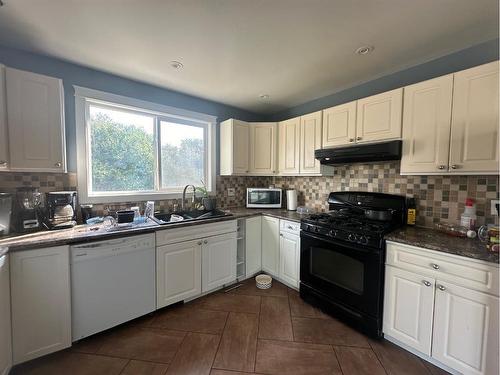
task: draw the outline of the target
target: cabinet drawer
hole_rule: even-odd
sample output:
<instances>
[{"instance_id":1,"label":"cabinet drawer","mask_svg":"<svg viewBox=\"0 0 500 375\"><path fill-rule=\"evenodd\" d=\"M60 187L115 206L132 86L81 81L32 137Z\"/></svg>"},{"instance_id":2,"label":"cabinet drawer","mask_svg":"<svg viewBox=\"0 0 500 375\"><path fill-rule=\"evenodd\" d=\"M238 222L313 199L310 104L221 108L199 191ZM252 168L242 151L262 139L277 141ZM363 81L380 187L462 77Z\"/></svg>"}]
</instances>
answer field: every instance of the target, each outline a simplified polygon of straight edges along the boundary
<instances>
[{"instance_id":1,"label":"cabinet drawer","mask_svg":"<svg viewBox=\"0 0 500 375\"><path fill-rule=\"evenodd\" d=\"M280 220L280 231L288 232L294 234L299 235L300 233L300 223L284 220Z\"/></svg>"},{"instance_id":2,"label":"cabinet drawer","mask_svg":"<svg viewBox=\"0 0 500 375\"><path fill-rule=\"evenodd\" d=\"M237 231L237 220L228 221L215 223L191 225L184 228L170 228L156 232L156 246L161 246L167 244L175 243L185 241L218 235Z\"/></svg>"},{"instance_id":3,"label":"cabinet drawer","mask_svg":"<svg viewBox=\"0 0 500 375\"><path fill-rule=\"evenodd\" d=\"M387 242L387 256L386 263L390 265L439 279L452 282L458 285L499 296L499 270L497 266L473 259L465 258L408 245L391 242Z\"/></svg>"}]
</instances>

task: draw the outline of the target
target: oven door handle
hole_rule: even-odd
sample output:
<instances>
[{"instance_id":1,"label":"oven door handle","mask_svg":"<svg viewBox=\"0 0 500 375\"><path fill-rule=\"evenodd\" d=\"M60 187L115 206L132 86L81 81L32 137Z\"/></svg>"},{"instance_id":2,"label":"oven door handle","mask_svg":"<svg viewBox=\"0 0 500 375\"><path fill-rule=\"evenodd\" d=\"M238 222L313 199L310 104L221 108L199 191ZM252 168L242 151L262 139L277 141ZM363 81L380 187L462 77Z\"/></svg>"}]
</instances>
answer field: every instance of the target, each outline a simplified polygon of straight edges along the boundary
<instances>
[{"instance_id":1,"label":"oven door handle","mask_svg":"<svg viewBox=\"0 0 500 375\"><path fill-rule=\"evenodd\" d=\"M320 241L329 243L341 246L357 252L360 253L375 253L369 248L367 248L357 247L351 244L337 241L330 239L325 238L321 236L318 236L314 234L306 232L302 230L301 232L301 236L307 238L314 239Z\"/></svg>"}]
</instances>

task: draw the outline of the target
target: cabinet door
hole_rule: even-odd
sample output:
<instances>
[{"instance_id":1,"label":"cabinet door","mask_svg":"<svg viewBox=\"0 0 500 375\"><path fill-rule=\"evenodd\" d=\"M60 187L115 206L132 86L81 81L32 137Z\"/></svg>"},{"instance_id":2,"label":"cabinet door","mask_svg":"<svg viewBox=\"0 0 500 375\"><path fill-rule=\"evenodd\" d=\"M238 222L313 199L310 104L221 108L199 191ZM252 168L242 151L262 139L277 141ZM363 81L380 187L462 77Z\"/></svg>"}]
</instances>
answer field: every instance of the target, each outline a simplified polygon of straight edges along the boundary
<instances>
[{"instance_id":1,"label":"cabinet door","mask_svg":"<svg viewBox=\"0 0 500 375\"><path fill-rule=\"evenodd\" d=\"M434 295L435 291L434 287L435 280L429 277L424 277L414 273L403 270L390 266L386 266L385 283L383 330L384 334L392 337L424 354L431 355L432 322L433 318Z\"/></svg>"},{"instance_id":2,"label":"cabinet door","mask_svg":"<svg viewBox=\"0 0 500 375\"><path fill-rule=\"evenodd\" d=\"M7 117L8 121L10 160L11 169L22 170L33 170L65 172L65 150L63 96L63 87L60 79L18 70L6 67Z\"/></svg>"},{"instance_id":3,"label":"cabinet door","mask_svg":"<svg viewBox=\"0 0 500 375\"><path fill-rule=\"evenodd\" d=\"M157 286L157 309L201 294L201 252L202 240L194 240L168 245L161 246L156 248Z\"/></svg>"},{"instance_id":4,"label":"cabinet door","mask_svg":"<svg viewBox=\"0 0 500 375\"><path fill-rule=\"evenodd\" d=\"M446 172L448 168L452 100L453 80L453 74L411 85L404 88L403 137L403 145L401 165L401 173L427 173Z\"/></svg>"},{"instance_id":5,"label":"cabinet door","mask_svg":"<svg viewBox=\"0 0 500 375\"><path fill-rule=\"evenodd\" d=\"M322 112L318 111L301 117L301 132L300 165L300 173L303 174L310 174L308 173L316 174L321 172L320 163L315 157L315 150L321 148L322 128Z\"/></svg>"},{"instance_id":6,"label":"cabinet door","mask_svg":"<svg viewBox=\"0 0 500 375\"><path fill-rule=\"evenodd\" d=\"M279 244L280 246L279 237L279 219L270 217L262 216L262 269L273 276L279 276Z\"/></svg>"},{"instance_id":7,"label":"cabinet door","mask_svg":"<svg viewBox=\"0 0 500 375\"><path fill-rule=\"evenodd\" d=\"M6 102L6 97L5 74L5 67L0 64L0 170L9 168L8 158L9 160L8 151L8 142L7 125Z\"/></svg>"},{"instance_id":8,"label":"cabinet door","mask_svg":"<svg viewBox=\"0 0 500 375\"><path fill-rule=\"evenodd\" d=\"M453 109L451 133L450 167L452 171L456 171L460 173L473 172L498 172L499 166L498 134L499 114L499 62L494 62L458 72L454 76Z\"/></svg>"},{"instance_id":9,"label":"cabinet door","mask_svg":"<svg viewBox=\"0 0 500 375\"><path fill-rule=\"evenodd\" d=\"M236 262L237 244L236 233L228 233L230 234L221 235L207 238L203 240L202 253L202 292L206 292L217 288L226 284L231 283L236 280Z\"/></svg>"},{"instance_id":10,"label":"cabinet door","mask_svg":"<svg viewBox=\"0 0 500 375\"><path fill-rule=\"evenodd\" d=\"M246 268L246 276L248 277L258 272L262 269L262 259L261 244L262 238L261 233L262 227L261 216L252 218L246 219L245 228L246 228L245 239L245 244L246 254L245 258Z\"/></svg>"},{"instance_id":11,"label":"cabinet door","mask_svg":"<svg viewBox=\"0 0 500 375\"><path fill-rule=\"evenodd\" d=\"M243 174L248 173L249 169L249 132L248 123L241 121L237 120L233 120L233 173L238 174Z\"/></svg>"},{"instance_id":12,"label":"cabinet door","mask_svg":"<svg viewBox=\"0 0 500 375\"><path fill-rule=\"evenodd\" d=\"M286 232L280 232L280 271L279 275L281 280L282 280L290 286L295 288L299 288L299 265L300 243L300 237Z\"/></svg>"},{"instance_id":13,"label":"cabinet door","mask_svg":"<svg viewBox=\"0 0 500 375\"><path fill-rule=\"evenodd\" d=\"M355 142L356 130L356 101L347 103L323 110L323 135L322 146L323 148L335 146L348 145Z\"/></svg>"},{"instance_id":14,"label":"cabinet door","mask_svg":"<svg viewBox=\"0 0 500 375\"><path fill-rule=\"evenodd\" d=\"M299 174L300 168L300 117L299 117L281 122L278 125L279 140L278 144L279 154L278 158L279 166L279 174Z\"/></svg>"},{"instance_id":15,"label":"cabinet door","mask_svg":"<svg viewBox=\"0 0 500 375\"><path fill-rule=\"evenodd\" d=\"M9 254L0 255L0 375L7 375L12 364L11 329L11 314L10 291L9 262Z\"/></svg>"},{"instance_id":16,"label":"cabinet door","mask_svg":"<svg viewBox=\"0 0 500 375\"><path fill-rule=\"evenodd\" d=\"M356 138L357 142L365 142L392 139L401 137L401 125L403 88L398 89L379 94L358 100L357 105Z\"/></svg>"},{"instance_id":17,"label":"cabinet door","mask_svg":"<svg viewBox=\"0 0 500 375\"><path fill-rule=\"evenodd\" d=\"M276 173L276 160L277 132L277 123L251 123L249 129L250 137L250 152L249 171L254 174L271 175Z\"/></svg>"},{"instance_id":18,"label":"cabinet door","mask_svg":"<svg viewBox=\"0 0 500 375\"><path fill-rule=\"evenodd\" d=\"M65 246L40 249L10 253L11 282L13 362L18 364L71 346L71 315L70 292L69 263L69 248Z\"/></svg>"},{"instance_id":19,"label":"cabinet door","mask_svg":"<svg viewBox=\"0 0 500 375\"><path fill-rule=\"evenodd\" d=\"M498 297L475 291L452 284L438 281L436 294L432 357L463 374L486 375L499 373L499 301Z\"/></svg>"}]
</instances>

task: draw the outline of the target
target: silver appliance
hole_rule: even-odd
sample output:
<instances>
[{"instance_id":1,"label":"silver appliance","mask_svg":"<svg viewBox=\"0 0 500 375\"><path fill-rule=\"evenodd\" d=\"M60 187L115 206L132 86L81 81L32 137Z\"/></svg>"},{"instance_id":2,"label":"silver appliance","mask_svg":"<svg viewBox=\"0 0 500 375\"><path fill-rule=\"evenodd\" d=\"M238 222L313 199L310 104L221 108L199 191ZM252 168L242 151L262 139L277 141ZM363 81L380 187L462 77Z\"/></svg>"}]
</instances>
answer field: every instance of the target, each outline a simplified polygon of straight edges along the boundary
<instances>
[{"instance_id":1,"label":"silver appliance","mask_svg":"<svg viewBox=\"0 0 500 375\"><path fill-rule=\"evenodd\" d=\"M12 195L7 193L0 193L0 236L7 235L9 234L11 216L12 208Z\"/></svg>"},{"instance_id":2,"label":"silver appliance","mask_svg":"<svg viewBox=\"0 0 500 375\"><path fill-rule=\"evenodd\" d=\"M282 208L282 189L278 188L247 188L246 205L247 208Z\"/></svg>"}]
</instances>

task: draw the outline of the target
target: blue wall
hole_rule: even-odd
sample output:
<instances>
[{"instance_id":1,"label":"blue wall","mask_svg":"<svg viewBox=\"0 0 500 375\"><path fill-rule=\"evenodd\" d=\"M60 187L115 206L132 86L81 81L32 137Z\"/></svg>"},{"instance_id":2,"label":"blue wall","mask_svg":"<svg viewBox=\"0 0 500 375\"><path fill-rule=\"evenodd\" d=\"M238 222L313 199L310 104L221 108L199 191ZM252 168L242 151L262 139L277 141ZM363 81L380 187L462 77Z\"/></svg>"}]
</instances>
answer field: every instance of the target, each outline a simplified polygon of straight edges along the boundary
<instances>
[{"instance_id":1,"label":"blue wall","mask_svg":"<svg viewBox=\"0 0 500 375\"><path fill-rule=\"evenodd\" d=\"M226 105L135 81L45 56L0 46L0 62L7 66L60 78L63 80L65 95L65 117L68 169L68 171L76 172L76 144L75 105L73 85L85 87L166 105L217 116L219 122L229 118L236 118L249 121L264 121L263 116ZM219 146L219 137L217 137L217 150Z\"/></svg>"},{"instance_id":2,"label":"blue wall","mask_svg":"<svg viewBox=\"0 0 500 375\"><path fill-rule=\"evenodd\" d=\"M499 59L499 39L495 39L442 57L368 82L300 105L275 114L267 121L280 121L334 106L368 96L401 87L482 64Z\"/></svg>"}]
</instances>

